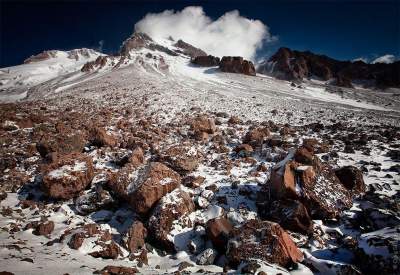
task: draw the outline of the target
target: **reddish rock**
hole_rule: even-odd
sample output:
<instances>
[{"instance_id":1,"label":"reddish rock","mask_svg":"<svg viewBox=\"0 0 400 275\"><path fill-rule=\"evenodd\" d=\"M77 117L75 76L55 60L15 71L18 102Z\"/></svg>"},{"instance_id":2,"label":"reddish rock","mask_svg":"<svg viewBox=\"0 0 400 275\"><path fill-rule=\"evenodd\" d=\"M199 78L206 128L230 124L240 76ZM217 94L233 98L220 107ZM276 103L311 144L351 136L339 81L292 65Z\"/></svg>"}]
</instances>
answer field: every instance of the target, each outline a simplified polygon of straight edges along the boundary
<instances>
[{"instance_id":1,"label":"reddish rock","mask_svg":"<svg viewBox=\"0 0 400 275\"><path fill-rule=\"evenodd\" d=\"M218 218L212 219L207 222L206 230L208 238L212 241L215 248L220 251L225 251L226 247L226 245L229 239L229 235L233 228L232 224L230 223L228 219L221 217L223 218Z\"/></svg>"},{"instance_id":2,"label":"reddish rock","mask_svg":"<svg viewBox=\"0 0 400 275\"><path fill-rule=\"evenodd\" d=\"M239 117L235 116L231 116L228 121L228 124L234 125L239 124L243 123L242 122L242 121Z\"/></svg>"},{"instance_id":3,"label":"reddish rock","mask_svg":"<svg viewBox=\"0 0 400 275\"><path fill-rule=\"evenodd\" d=\"M89 255L90 255L96 258L111 259L117 259L118 257L121 253L121 251L117 244L113 241L109 242L111 243L99 243L99 244L102 248L101 250L89 253Z\"/></svg>"},{"instance_id":4,"label":"reddish rock","mask_svg":"<svg viewBox=\"0 0 400 275\"><path fill-rule=\"evenodd\" d=\"M144 215L166 194L172 191L180 185L181 179L178 173L177 173L163 164L158 162L151 162L139 168L136 168L131 165L128 165L123 168L116 174L111 177L109 184L111 189L121 197L127 200L137 213Z\"/></svg>"},{"instance_id":5,"label":"reddish rock","mask_svg":"<svg viewBox=\"0 0 400 275\"><path fill-rule=\"evenodd\" d=\"M192 63L203 67L210 67L219 66L220 60L219 58L211 55L206 56L206 55L202 56L198 56L191 60Z\"/></svg>"},{"instance_id":6,"label":"reddish rock","mask_svg":"<svg viewBox=\"0 0 400 275\"><path fill-rule=\"evenodd\" d=\"M103 128L95 127L90 130L90 142L95 146L101 147L103 146L107 146L114 147L117 145L117 141L116 138L106 133L106 132Z\"/></svg>"},{"instance_id":7,"label":"reddish rock","mask_svg":"<svg viewBox=\"0 0 400 275\"><path fill-rule=\"evenodd\" d=\"M53 134L43 135L39 141L36 145L36 148L42 157L48 157L49 154L53 153L57 153L61 155L73 153L79 153L83 151L85 144L85 140L81 132L76 134Z\"/></svg>"},{"instance_id":8,"label":"reddish rock","mask_svg":"<svg viewBox=\"0 0 400 275\"><path fill-rule=\"evenodd\" d=\"M285 160L273 167L270 180L270 190L267 190L271 196L277 199L287 199L289 198L299 200L305 205L311 217L320 219L337 217L344 209L351 207L352 203L350 193L344 187L336 176L332 168L328 164L320 163L318 159L306 149L300 152L305 152L300 159L304 162L310 162L310 158L313 165L302 165L291 159L292 155L289 153Z\"/></svg>"},{"instance_id":9,"label":"reddish rock","mask_svg":"<svg viewBox=\"0 0 400 275\"><path fill-rule=\"evenodd\" d=\"M278 264L284 267L288 267L297 262L301 262L303 259L303 254L296 246L289 235L283 230L279 224L267 221L251 220L245 223L239 228L234 228L231 233L231 237L228 244L227 256L229 263L233 266L239 265L241 261L249 259L258 259L272 263Z\"/></svg>"},{"instance_id":10,"label":"reddish rock","mask_svg":"<svg viewBox=\"0 0 400 275\"><path fill-rule=\"evenodd\" d=\"M86 238L84 233L82 232L78 232L80 233L74 233L71 237L69 243L68 241L68 245L71 249L75 249L75 250L79 249L82 245L84 241L85 237Z\"/></svg>"},{"instance_id":11,"label":"reddish rock","mask_svg":"<svg viewBox=\"0 0 400 275\"><path fill-rule=\"evenodd\" d=\"M48 222L43 222L38 224L34 231L32 233L36 235L48 236L53 232L55 225L53 221L46 221Z\"/></svg>"},{"instance_id":12,"label":"reddish rock","mask_svg":"<svg viewBox=\"0 0 400 275\"><path fill-rule=\"evenodd\" d=\"M192 45L187 43L182 40L178 40L177 43L174 44L175 47L182 49L182 53L186 55L191 57L192 59L196 59L197 57L206 56L208 55L202 50L193 46Z\"/></svg>"},{"instance_id":13,"label":"reddish rock","mask_svg":"<svg viewBox=\"0 0 400 275\"><path fill-rule=\"evenodd\" d=\"M196 188L202 185L205 180L205 178L201 176L188 176L184 178L182 182L185 186L192 188Z\"/></svg>"},{"instance_id":14,"label":"reddish rock","mask_svg":"<svg viewBox=\"0 0 400 275\"><path fill-rule=\"evenodd\" d=\"M142 163L143 165L145 161L144 159L144 155L143 151L141 147L136 147L132 152L131 157L130 155L129 162L135 167L139 167Z\"/></svg>"},{"instance_id":15,"label":"reddish rock","mask_svg":"<svg viewBox=\"0 0 400 275\"><path fill-rule=\"evenodd\" d=\"M164 151L159 154L159 161L164 163L182 175L184 175L193 171L198 167L200 158L195 150L194 153L189 146L176 145L168 148Z\"/></svg>"},{"instance_id":16,"label":"reddish rock","mask_svg":"<svg viewBox=\"0 0 400 275\"><path fill-rule=\"evenodd\" d=\"M128 239L126 244L128 249L131 253L134 253L145 246L145 239L147 236L147 230L144 226L140 221L135 221L132 225L128 231L127 236L128 234Z\"/></svg>"},{"instance_id":17,"label":"reddish rock","mask_svg":"<svg viewBox=\"0 0 400 275\"><path fill-rule=\"evenodd\" d=\"M172 252L176 250L173 243L168 236L172 228L172 223L176 220L180 219L181 217L194 211L195 206L189 194L179 189L178 189L168 194L160 200L156 207L153 211L148 223L149 223L148 228L152 236L157 242L163 246L164 250Z\"/></svg>"},{"instance_id":18,"label":"reddish rock","mask_svg":"<svg viewBox=\"0 0 400 275\"><path fill-rule=\"evenodd\" d=\"M224 56L221 60L219 66L220 70L223 72L237 73L249 75L253 76L257 75L253 64L251 61L245 60L241 57Z\"/></svg>"},{"instance_id":19,"label":"reddish rock","mask_svg":"<svg viewBox=\"0 0 400 275\"><path fill-rule=\"evenodd\" d=\"M304 147L301 147L297 149L294 156L294 160L300 163L307 165L312 165L313 163L314 158L314 154L310 151Z\"/></svg>"},{"instance_id":20,"label":"reddish rock","mask_svg":"<svg viewBox=\"0 0 400 275\"><path fill-rule=\"evenodd\" d=\"M310 217L306 208L300 201L292 200L277 200L272 203L267 211L266 215L267 219L274 221L278 223L285 229L304 234L308 234L312 233L313 229L313 223Z\"/></svg>"},{"instance_id":21,"label":"reddish rock","mask_svg":"<svg viewBox=\"0 0 400 275\"><path fill-rule=\"evenodd\" d=\"M252 155L254 150L253 149L249 144L241 144L234 148L235 153L242 157L248 157Z\"/></svg>"},{"instance_id":22,"label":"reddish rock","mask_svg":"<svg viewBox=\"0 0 400 275\"><path fill-rule=\"evenodd\" d=\"M251 145L254 148L260 147L263 143L263 142L270 134L270 132L268 128L256 128L249 130L245 135L242 141L243 141L243 143Z\"/></svg>"},{"instance_id":23,"label":"reddish rock","mask_svg":"<svg viewBox=\"0 0 400 275\"><path fill-rule=\"evenodd\" d=\"M69 199L76 196L89 185L92 180L94 175L93 168L92 159L85 155L77 153L67 155L60 158L55 162L45 167L43 175L43 182L42 186L47 195L53 198L60 199Z\"/></svg>"},{"instance_id":24,"label":"reddish rock","mask_svg":"<svg viewBox=\"0 0 400 275\"><path fill-rule=\"evenodd\" d=\"M198 133L205 132L209 134L214 134L216 131L217 130L215 124L214 119L209 117L205 115L201 115L195 118L190 121L190 127L193 132Z\"/></svg>"},{"instance_id":25,"label":"reddish rock","mask_svg":"<svg viewBox=\"0 0 400 275\"><path fill-rule=\"evenodd\" d=\"M358 194L357 195L365 193L365 189L366 189L364 181L362 172L357 167L353 166L345 166L335 170L336 177L337 176L338 177L340 181L344 186L345 188L354 194Z\"/></svg>"},{"instance_id":26,"label":"reddish rock","mask_svg":"<svg viewBox=\"0 0 400 275\"><path fill-rule=\"evenodd\" d=\"M100 271L96 271L97 274L106 275L131 275L135 274L139 272L136 268L132 267L120 266L115 266L109 265L105 267Z\"/></svg>"}]
</instances>

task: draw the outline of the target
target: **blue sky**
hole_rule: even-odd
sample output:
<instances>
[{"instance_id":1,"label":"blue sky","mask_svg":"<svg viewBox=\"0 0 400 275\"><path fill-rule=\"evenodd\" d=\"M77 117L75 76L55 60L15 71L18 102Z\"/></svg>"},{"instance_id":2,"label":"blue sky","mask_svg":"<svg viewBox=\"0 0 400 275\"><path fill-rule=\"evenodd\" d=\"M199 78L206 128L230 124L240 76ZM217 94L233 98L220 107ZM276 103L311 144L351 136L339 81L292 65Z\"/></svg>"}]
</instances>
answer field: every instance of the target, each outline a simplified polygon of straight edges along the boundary
<instances>
[{"instance_id":1,"label":"blue sky","mask_svg":"<svg viewBox=\"0 0 400 275\"><path fill-rule=\"evenodd\" d=\"M361 57L370 60L386 54L400 56L400 0L362 1L357 0L315 1L288 0L278 1L226 1L222 0L206 1L157 1L153 0L141 1L50 1L7 1L1 0L0 21L0 67L18 64L31 55L50 49L70 49L83 47L98 48L100 40L104 42L102 49L105 53L117 52L121 44L133 31L134 24L150 12L155 13L170 9L179 10L192 5L201 6L209 17L216 19L228 11L237 9L242 16L259 20L269 27L270 33L278 38L275 42L267 44L258 52L258 56L269 56L282 46L300 50L308 50L342 60L350 60Z\"/></svg>"}]
</instances>

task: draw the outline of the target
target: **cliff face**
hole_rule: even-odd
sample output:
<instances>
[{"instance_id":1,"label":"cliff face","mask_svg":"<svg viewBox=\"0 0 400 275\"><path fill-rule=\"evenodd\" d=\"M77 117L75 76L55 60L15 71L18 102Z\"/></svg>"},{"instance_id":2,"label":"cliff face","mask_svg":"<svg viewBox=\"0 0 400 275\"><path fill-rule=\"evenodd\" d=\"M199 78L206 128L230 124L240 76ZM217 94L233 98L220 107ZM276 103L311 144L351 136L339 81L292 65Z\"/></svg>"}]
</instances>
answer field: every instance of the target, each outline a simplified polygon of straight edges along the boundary
<instances>
[{"instance_id":1,"label":"cliff face","mask_svg":"<svg viewBox=\"0 0 400 275\"><path fill-rule=\"evenodd\" d=\"M318 55L308 51L302 52L293 50L286 48L280 48L270 59L259 66L258 73L270 74L280 79L289 80L302 80L303 78L316 77L325 80L333 80L332 83L339 86L351 87L353 81L368 81L381 88L390 87L400 87L400 61L389 64L378 63L374 64L368 64L361 61L357 61L353 62L336 60L324 55Z\"/></svg>"}]
</instances>

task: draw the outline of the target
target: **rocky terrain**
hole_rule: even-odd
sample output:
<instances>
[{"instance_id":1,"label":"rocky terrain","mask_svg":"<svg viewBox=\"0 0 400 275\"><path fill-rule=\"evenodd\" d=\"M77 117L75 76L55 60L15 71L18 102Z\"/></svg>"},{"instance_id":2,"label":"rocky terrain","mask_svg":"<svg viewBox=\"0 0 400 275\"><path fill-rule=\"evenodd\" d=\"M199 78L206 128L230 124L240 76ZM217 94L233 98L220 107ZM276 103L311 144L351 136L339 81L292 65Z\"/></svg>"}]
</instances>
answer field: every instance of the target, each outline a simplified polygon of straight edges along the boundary
<instances>
[{"instance_id":1,"label":"rocky terrain","mask_svg":"<svg viewBox=\"0 0 400 275\"><path fill-rule=\"evenodd\" d=\"M301 80L305 78L318 78L325 81L329 81L334 85L344 87L352 87L356 84L361 84L367 87L376 87L381 88L396 87L400 87L400 60L390 64L379 63L369 64L362 61L339 61L323 55L318 55L308 51L303 52L293 50L286 48L280 48L269 60L262 63L258 68L258 72L263 73L267 73L281 79L290 80Z\"/></svg>"},{"instance_id":2,"label":"rocky terrain","mask_svg":"<svg viewBox=\"0 0 400 275\"><path fill-rule=\"evenodd\" d=\"M15 101L21 91L5 87L0 95L4 99L0 109L1 168L0 217L1 258L0 271L16 274L172 274L204 273L287 274L399 274L399 211L400 151L399 132L400 106L398 89L381 91L358 88L338 88L312 79L298 84L260 75L223 72L221 62L228 65L228 72L252 71L251 66L240 58L203 58L203 64L192 64L204 53L182 41L154 41L149 37L136 35L127 40L118 55L97 57L80 66L74 72L25 88L23 100ZM35 64L44 67L46 60Z\"/></svg>"}]
</instances>

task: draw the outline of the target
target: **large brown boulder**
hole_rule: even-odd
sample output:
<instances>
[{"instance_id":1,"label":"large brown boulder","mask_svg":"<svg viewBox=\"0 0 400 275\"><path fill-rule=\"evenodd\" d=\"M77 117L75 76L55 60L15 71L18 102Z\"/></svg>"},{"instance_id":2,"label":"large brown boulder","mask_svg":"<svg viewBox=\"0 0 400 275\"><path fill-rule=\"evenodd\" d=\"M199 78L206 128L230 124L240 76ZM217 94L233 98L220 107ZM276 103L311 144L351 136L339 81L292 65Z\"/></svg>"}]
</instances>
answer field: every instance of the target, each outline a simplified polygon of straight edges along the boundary
<instances>
[{"instance_id":1,"label":"large brown boulder","mask_svg":"<svg viewBox=\"0 0 400 275\"><path fill-rule=\"evenodd\" d=\"M313 223L311 219L305 206L299 201L286 199L287 200L277 200L271 203L269 209L265 209L265 215L268 219L278 223L285 229L304 234L308 234L312 233L313 229Z\"/></svg>"},{"instance_id":2,"label":"large brown boulder","mask_svg":"<svg viewBox=\"0 0 400 275\"><path fill-rule=\"evenodd\" d=\"M135 267L117 266L107 265L109 266L104 267L101 271L97 271L95 272L96 274L107 275L133 275L138 273L139 272Z\"/></svg>"},{"instance_id":3,"label":"large brown boulder","mask_svg":"<svg viewBox=\"0 0 400 275\"><path fill-rule=\"evenodd\" d=\"M317 157L306 149L301 147L301 150L297 150L288 154L286 158L275 166L272 170L269 185L271 189L267 190L274 199L287 199L289 198L299 200L305 205L310 215L314 218L331 218L336 217L340 214L342 210L349 208L352 204L351 196L348 190L342 185L332 169L328 164L320 163ZM293 158L297 159L296 162Z\"/></svg>"},{"instance_id":4,"label":"large brown boulder","mask_svg":"<svg viewBox=\"0 0 400 275\"><path fill-rule=\"evenodd\" d=\"M59 158L51 164L45 167L43 175L43 182L42 186L47 195L53 198L60 199L69 199L75 197L90 184L94 176L92 159L85 155L78 153L73 153Z\"/></svg>"},{"instance_id":5,"label":"large brown boulder","mask_svg":"<svg viewBox=\"0 0 400 275\"><path fill-rule=\"evenodd\" d=\"M131 253L134 253L145 246L145 239L147 236L147 230L144 226L140 221L135 221L129 229L127 233L128 237L126 245L128 249Z\"/></svg>"},{"instance_id":6,"label":"large brown boulder","mask_svg":"<svg viewBox=\"0 0 400 275\"><path fill-rule=\"evenodd\" d=\"M147 214L152 207L166 194L172 191L180 185L181 181L179 174L160 162L151 162L146 165L137 168L131 165L127 165L116 174L111 177L109 184L111 189L121 197L127 200L137 213L142 215Z\"/></svg>"},{"instance_id":7,"label":"large brown boulder","mask_svg":"<svg viewBox=\"0 0 400 275\"><path fill-rule=\"evenodd\" d=\"M365 189L366 189L363 177L361 170L354 166L345 166L335 170L336 177L337 176L338 177L340 181L344 186L345 188L354 194L361 194L365 193Z\"/></svg>"},{"instance_id":8,"label":"large brown boulder","mask_svg":"<svg viewBox=\"0 0 400 275\"><path fill-rule=\"evenodd\" d=\"M270 136L270 132L268 128L257 127L259 128L254 128L249 130L245 135L243 138L243 143L251 145L254 149L261 146L266 138L269 136Z\"/></svg>"},{"instance_id":9,"label":"large brown boulder","mask_svg":"<svg viewBox=\"0 0 400 275\"><path fill-rule=\"evenodd\" d=\"M217 57L210 55L206 56L198 56L191 60L192 63L203 67L209 67L218 66L220 62L220 59Z\"/></svg>"},{"instance_id":10,"label":"large brown boulder","mask_svg":"<svg viewBox=\"0 0 400 275\"><path fill-rule=\"evenodd\" d=\"M103 128L97 127L95 127L90 130L90 142L95 146L101 147L103 146L107 146L114 147L117 145L117 141L116 138L106 133L106 132Z\"/></svg>"},{"instance_id":11,"label":"large brown boulder","mask_svg":"<svg viewBox=\"0 0 400 275\"><path fill-rule=\"evenodd\" d=\"M272 263L278 264L284 267L288 267L297 262L301 262L303 259L303 254L297 247L291 238L282 228L279 224L267 221L251 220L245 223L239 228L234 228L231 233L231 237L228 244L227 257L231 265L236 266L242 261L252 258L253 259L258 259Z\"/></svg>"},{"instance_id":12,"label":"large brown boulder","mask_svg":"<svg viewBox=\"0 0 400 275\"><path fill-rule=\"evenodd\" d=\"M231 224L227 218L221 217L222 218L218 218L212 219L207 222L206 229L207 234L208 238L213 242L214 247L220 251L224 251L226 249L226 245L229 239L229 235L233 228L232 224Z\"/></svg>"},{"instance_id":13,"label":"large brown boulder","mask_svg":"<svg viewBox=\"0 0 400 275\"><path fill-rule=\"evenodd\" d=\"M193 171L198 168L200 156L199 157L196 150L192 150L189 146L179 145L175 145L166 149L158 155L159 161L164 163L182 175L184 175Z\"/></svg>"},{"instance_id":14,"label":"large brown boulder","mask_svg":"<svg viewBox=\"0 0 400 275\"><path fill-rule=\"evenodd\" d=\"M55 134L49 134L43 135L40 139L36 144L36 148L42 157L48 157L52 153L57 153L61 155L65 154L76 153L81 153L83 150L86 142L82 134L78 132L73 134L64 134L66 133L59 134L53 133Z\"/></svg>"},{"instance_id":15,"label":"large brown boulder","mask_svg":"<svg viewBox=\"0 0 400 275\"><path fill-rule=\"evenodd\" d=\"M247 60L244 60L243 57L235 56L237 57L228 56L224 56L221 60L219 66L220 70L223 72L237 73L249 75L254 76L256 75L256 72L254 66L252 62Z\"/></svg>"},{"instance_id":16,"label":"large brown boulder","mask_svg":"<svg viewBox=\"0 0 400 275\"><path fill-rule=\"evenodd\" d=\"M148 228L153 239L155 239L159 245L161 245L164 250L174 252L175 248L172 236L169 236L174 221L180 219L181 217L194 211L195 206L189 194L179 189L177 189L163 197L159 202L153 211L151 216L148 222Z\"/></svg>"},{"instance_id":17,"label":"large brown boulder","mask_svg":"<svg viewBox=\"0 0 400 275\"><path fill-rule=\"evenodd\" d=\"M215 133L217 129L216 128L215 123L213 118L210 118L206 115L201 115L196 117L189 122L191 130L196 133L197 132L205 132L209 134L213 134Z\"/></svg>"}]
</instances>

